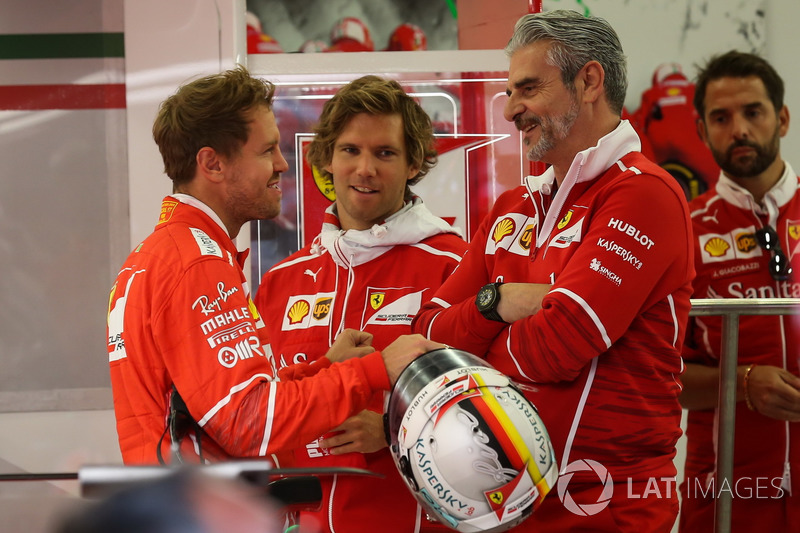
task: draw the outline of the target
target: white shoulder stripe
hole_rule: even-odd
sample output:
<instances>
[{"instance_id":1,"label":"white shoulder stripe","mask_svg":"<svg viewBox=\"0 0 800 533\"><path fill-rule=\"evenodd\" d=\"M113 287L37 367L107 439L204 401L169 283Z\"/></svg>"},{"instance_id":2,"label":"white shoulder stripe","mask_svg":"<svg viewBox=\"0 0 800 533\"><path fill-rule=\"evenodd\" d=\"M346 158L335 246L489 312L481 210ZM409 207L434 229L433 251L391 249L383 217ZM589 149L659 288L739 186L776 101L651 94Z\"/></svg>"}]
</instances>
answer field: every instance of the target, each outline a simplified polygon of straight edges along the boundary
<instances>
[{"instance_id":1,"label":"white shoulder stripe","mask_svg":"<svg viewBox=\"0 0 800 533\"><path fill-rule=\"evenodd\" d=\"M611 347L612 343L602 322L594 311L584 299L575 293L565 288L556 288L550 292L559 292L564 294L572 299L581 306L594 323L605 344L607 349Z\"/></svg>"},{"instance_id":2,"label":"white shoulder stripe","mask_svg":"<svg viewBox=\"0 0 800 533\"><path fill-rule=\"evenodd\" d=\"M536 381L533 379L524 372L519 363L517 358L514 354L512 348L511 343L513 324L509 325L509 331L508 335L506 339L506 349L514 364L521 376L527 379L532 382Z\"/></svg>"},{"instance_id":3,"label":"white shoulder stripe","mask_svg":"<svg viewBox=\"0 0 800 533\"><path fill-rule=\"evenodd\" d=\"M695 218L698 215L707 213L713 205L720 199L720 195L716 195L711 197L704 206L691 212L690 215L691 218Z\"/></svg>"},{"instance_id":4,"label":"white shoulder stripe","mask_svg":"<svg viewBox=\"0 0 800 533\"><path fill-rule=\"evenodd\" d=\"M677 344L679 330L679 326L676 314L674 300L671 294L667 298L670 309L671 314L673 321L674 331L674 335L672 344L674 348Z\"/></svg>"},{"instance_id":5,"label":"white shoulder stripe","mask_svg":"<svg viewBox=\"0 0 800 533\"><path fill-rule=\"evenodd\" d=\"M582 392L567 438L562 458L560 463L561 467L560 473L564 472L569 462L571 450L579 424L580 424L589 393L593 385L594 380L598 363L598 358L594 357L591 362L589 373Z\"/></svg>"},{"instance_id":6,"label":"white shoulder stripe","mask_svg":"<svg viewBox=\"0 0 800 533\"><path fill-rule=\"evenodd\" d=\"M314 255L307 255L282 263L271 268L270 271L274 271L308 261L318 258L320 256Z\"/></svg>"},{"instance_id":7,"label":"white shoulder stripe","mask_svg":"<svg viewBox=\"0 0 800 533\"><path fill-rule=\"evenodd\" d=\"M439 305L444 308L448 308L452 305L440 298L435 297L430 300L430 301Z\"/></svg>"},{"instance_id":8,"label":"white shoulder stripe","mask_svg":"<svg viewBox=\"0 0 800 533\"><path fill-rule=\"evenodd\" d=\"M461 258L459 255L448 251L440 250L429 245L421 243L417 243L409 246L418 248L427 252L433 255L437 255L442 256L449 257L459 262L460 262Z\"/></svg>"},{"instance_id":9,"label":"white shoulder stripe","mask_svg":"<svg viewBox=\"0 0 800 533\"><path fill-rule=\"evenodd\" d=\"M217 402L217 404L210 409L198 422L199 426L202 427L221 409L230 402L233 395L245 389L254 381L258 379L264 378L268 381L272 381L275 379L268 374L259 373L254 375L247 380L231 388L228 394Z\"/></svg>"},{"instance_id":10,"label":"white shoulder stripe","mask_svg":"<svg viewBox=\"0 0 800 533\"><path fill-rule=\"evenodd\" d=\"M617 165L620 170L624 172L629 170L635 173L636 174L641 174L642 172L636 167L626 167L624 163L620 160L617 160Z\"/></svg>"},{"instance_id":11,"label":"white shoulder stripe","mask_svg":"<svg viewBox=\"0 0 800 533\"><path fill-rule=\"evenodd\" d=\"M270 385L267 412L267 416L265 422L264 434L259 452L259 456L263 456L266 455L270 440L274 418L273 414L275 409L276 396L277 392L278 382L274 382Z\"/></svg>"},{"instance_id":12,"label":"white shoulder stripe","mask_svg":"<svg viewBox=\"0 0 800 533\"><path fill-rule=\"evenodd\" d=\"M425 336L426 336L427 339L432 340L431 338L431 334L434 323L438 317L438 312L431 320Z\"/></svg>"}]
</instances>

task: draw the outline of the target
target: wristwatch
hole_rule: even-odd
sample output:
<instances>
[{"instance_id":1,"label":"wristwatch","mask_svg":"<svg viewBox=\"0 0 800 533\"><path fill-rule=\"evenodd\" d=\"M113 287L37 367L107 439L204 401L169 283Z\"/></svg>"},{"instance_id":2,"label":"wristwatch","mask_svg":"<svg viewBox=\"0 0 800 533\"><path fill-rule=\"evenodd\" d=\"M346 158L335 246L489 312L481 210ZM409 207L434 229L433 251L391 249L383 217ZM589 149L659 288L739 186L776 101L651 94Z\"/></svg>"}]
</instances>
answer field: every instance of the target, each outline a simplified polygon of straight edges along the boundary
<instances>
[{"instance_id":1,"label":"wristwatch","mask_svg":"<svg viewBox=\"0 0 800 533\"><path fill-rule=\"evenodd\" d=\"M499 288L502 282L494 282L484 286L477 292L475 303L480 313L487 319L505 323L497 311L497 307L500 301L500 295Z\"/></svg>"}]
</instances>

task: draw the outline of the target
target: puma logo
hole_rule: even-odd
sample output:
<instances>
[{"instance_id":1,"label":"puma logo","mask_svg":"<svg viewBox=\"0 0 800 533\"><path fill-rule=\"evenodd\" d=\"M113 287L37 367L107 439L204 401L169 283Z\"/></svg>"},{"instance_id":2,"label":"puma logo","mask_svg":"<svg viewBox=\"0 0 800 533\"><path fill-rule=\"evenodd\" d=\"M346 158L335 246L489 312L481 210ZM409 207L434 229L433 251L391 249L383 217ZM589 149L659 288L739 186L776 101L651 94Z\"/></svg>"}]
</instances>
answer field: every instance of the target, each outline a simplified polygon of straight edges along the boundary
<instances>
[{"instance_id":1,"label":"puma logo","mask_svg":"<svg viewBox=\"0 0 800 533\"><path fill-rule=\"evenodd\" d=\"M715 210L713 215L706 215L702 217L702 221L705 222L712 220L717 224L719 224L719 222L717 219L717 214L718 210Z\"/></svg>"},{"instance_id":2,"label":"puma logo","mask_svg":"<svg viewBox=\"0 0 800 533\"><path fill-rule=\"evenodd\" d=\"M316 282L318 273L321 271L322 267L321 267L315 272L311 271L310 269L306 269L304 272L305 275L307 275L311 276L314 280L314 282Z\"/></svg>"}]
</instances>

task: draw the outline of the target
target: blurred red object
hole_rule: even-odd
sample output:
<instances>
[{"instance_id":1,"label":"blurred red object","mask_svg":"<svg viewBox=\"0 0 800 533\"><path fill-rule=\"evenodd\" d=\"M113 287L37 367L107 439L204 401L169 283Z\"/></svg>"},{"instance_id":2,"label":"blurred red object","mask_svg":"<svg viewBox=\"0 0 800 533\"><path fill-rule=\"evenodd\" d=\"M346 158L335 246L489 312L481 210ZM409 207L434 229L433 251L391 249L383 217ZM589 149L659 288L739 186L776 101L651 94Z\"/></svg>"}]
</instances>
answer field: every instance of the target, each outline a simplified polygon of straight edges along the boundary
<instances>
[{"instance_id":1,"label":"blurred red object","mask_svg":"<svg viewBox=\"0 0 800 533\"><path fill-rule=\"evenodd\" d=\"M695 86L684 74L680 65L676 63L663 63L656 68L652 77L652 86L643 92L640 106L630 117L632 125L649 140L653 153L653 160L671 173L681 184L687 195L687 199L691 199L715 185L720 171L710 152L697 133L696 124L698 117L693 102Z\"/></svg>"},{"instance_id":2,"label":"blurred red object","mask_svg":"<svg viewBox=\"0 0 800 533\"><path fill-rule=\"evenodd\" d=\"M299 51L302 53L313 53L324 52L328 50L328 45L324 41L311 39L306 41L300 46Z\"/></svg>"},{"instance_id":3,"label":"blurred red object","mask_svg":"<svg viewBox=\"0 0 800 533\"><path fill-rule=\"evenodd\" d=\"M410 23L405 23L398 26L391 34L387 48L387 51L410 51L427 50L427 38L424 32L420 27Z\"/></svg>"},{"instance_id":4,"label":"blurred red object","mask_svg":"<svg viewBox=\"0 0 800 533\"><path fill-rule=\"evenodd\" d=\"M283 53L284 51L278 42L270 36L263 33L260 19L253 13L248 11L246 14L247 28L247 54L268 53Z\"/></svg>"},{"instance_id":5,"label":"blurred red object","mask_svg":"<svg viewBox=\"0 0 800 533\"><path fill-rule=\"evenodd\" d=\"M332 28L330 37L331 45L326 51L331 52L353 52L374 51L374 46L369 29L361 20L355 17L344 17Z\"/></svg>"}]
</instances>

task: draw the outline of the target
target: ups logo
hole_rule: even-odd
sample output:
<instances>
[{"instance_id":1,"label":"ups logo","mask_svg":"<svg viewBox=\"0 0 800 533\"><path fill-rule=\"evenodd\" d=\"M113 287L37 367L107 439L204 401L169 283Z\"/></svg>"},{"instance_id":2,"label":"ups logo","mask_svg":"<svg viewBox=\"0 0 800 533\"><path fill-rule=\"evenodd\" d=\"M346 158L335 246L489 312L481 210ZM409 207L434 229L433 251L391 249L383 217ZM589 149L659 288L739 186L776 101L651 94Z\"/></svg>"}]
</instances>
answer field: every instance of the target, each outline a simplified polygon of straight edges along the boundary
<instances>
[{"instance_id":1,"label":"ups logo","mask_svg":"<svg viewBox=\"0 0 800 533\"><path fill-rule=\"evenodd\" d=\"M529 250L531 246L533 233L533 225L527 225L521 235L519 239L519 246L525 250Z\"/></svg>"},{"instance_id":2,"label":"ups logo","mask_svg":"<svg viewBox=\"0 0 800 533\"><path fill-rule=\"evenodd\" d=\"M739 251L744 253L749 252L756 248L758 245L754 233L743 233L736 236L736 245Z\"/></svg>"},{"instance_id":3,"label":"ups logo","mask_svg":"<svg viewBox=\"0 0 800 533\"><path fill-rule=\"evenodd\" d=\"M319 320L323 319L329 314L332 302L332 298L322 298L317 300L314 306L312 315L314 319Z\"/></svg>"}]
</instances>

